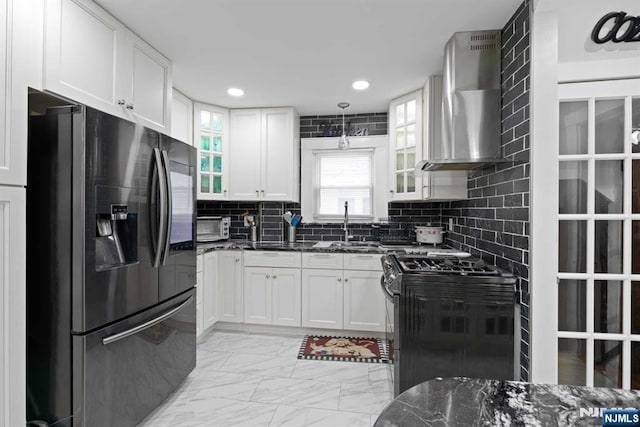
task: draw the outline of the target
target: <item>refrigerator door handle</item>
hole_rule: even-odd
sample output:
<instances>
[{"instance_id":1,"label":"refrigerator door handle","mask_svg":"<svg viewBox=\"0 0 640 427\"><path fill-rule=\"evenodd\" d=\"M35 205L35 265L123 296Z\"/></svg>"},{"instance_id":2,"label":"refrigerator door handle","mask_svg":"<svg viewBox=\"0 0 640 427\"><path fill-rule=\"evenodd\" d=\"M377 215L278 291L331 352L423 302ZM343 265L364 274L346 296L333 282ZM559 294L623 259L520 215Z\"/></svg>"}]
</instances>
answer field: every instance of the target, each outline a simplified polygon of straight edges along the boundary
<instances>
[{"instance_id":1,"label":"refrigerator door handle","mask_svg":"<svg viewBox=\"0 0 640 427\"><path fill-rule=\"evenodd\" d=\"M166 266L166 262L168 255L170 247L171 226L172 222L172 192L170 170L171 172L169 160L167 150L162 150L162 156L164 163L164 168L167 190L166 220L166 230L165 235L166 239L164 245L164 247L161 264Z\"/></svg>"},{"instance_id":2,"label":"refrigerator door handle","mask_svg":"<svg viewBox=\"0 0 640 427\"><path fill-rule=\"evenodd\" d=\"M155 325L171 317L176 313L182 309L187 305L192 302L193 298L191 295L186 301L182 303L178 306L169 310L161 315L155 318L130 329L124 331L116 334L111 335L102 339L102 344L107 345L118 341L138 333Z\"/></svg>"},{"instance_id":3,"label":"refrigerator door handle","mask_svg":"<svg viewBox=\"0 0 640 427\"><path fill-rule=\"evenodd\" d=\"M155 168L153 176L154 180L152 184L152 189L154 189L156 183L156 179L159 187L159 194L160 198L159 209L160 218L157 232L157 236L153 236L152 239L155 238L154 247L155 252L153 258L153 267L159 267L161 262L162 249L167 238L166 233L166 228L165 224L167 220L167 192L164 168L159 148L153 148ZM151 221L155 221L154 217Z\"/></svg>"}]
</instances>

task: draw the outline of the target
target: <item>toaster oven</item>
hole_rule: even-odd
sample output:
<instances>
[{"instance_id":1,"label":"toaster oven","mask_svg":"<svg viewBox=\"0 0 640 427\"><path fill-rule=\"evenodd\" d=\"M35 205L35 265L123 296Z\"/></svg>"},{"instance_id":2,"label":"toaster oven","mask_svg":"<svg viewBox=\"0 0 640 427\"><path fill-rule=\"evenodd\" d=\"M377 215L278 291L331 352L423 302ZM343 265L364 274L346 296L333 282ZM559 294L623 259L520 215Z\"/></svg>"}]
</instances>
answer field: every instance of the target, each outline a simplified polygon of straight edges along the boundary
<instances>
[{"instance_id":1,"label":"toaster oven","mask_svg":"<svg viewBox=\"0 0 640 427\"><path fill-rule=\"evenodd\" d=\"M204 242L210 242L229 239L230 217L212 216L197 217L197 241L201 243Z\"/></svg>"}]
</instances>

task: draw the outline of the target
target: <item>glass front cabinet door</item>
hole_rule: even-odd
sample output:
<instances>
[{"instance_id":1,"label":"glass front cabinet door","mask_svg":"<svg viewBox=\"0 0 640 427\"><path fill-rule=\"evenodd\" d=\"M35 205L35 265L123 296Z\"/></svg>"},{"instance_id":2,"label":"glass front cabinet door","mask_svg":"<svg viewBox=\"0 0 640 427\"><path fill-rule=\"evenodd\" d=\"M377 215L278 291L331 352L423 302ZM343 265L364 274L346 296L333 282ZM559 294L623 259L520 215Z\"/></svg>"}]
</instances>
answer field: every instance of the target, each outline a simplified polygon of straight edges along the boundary
<instances>
[{"instance_id":1,"label":"glass front cabinet door","mask_svg":"<svg viewBox=\"0 0 640 427\"><path fill-rule=\"evenodd\" d=\"M423 98L422 89L392 100L389 109L390 170L389 201L406 200L422 200L422 187L421 176L416 177L414 172L416 163L422 159L422 108Z\"/></svg>"},{"instance_id":2,"label":"glass front cabinet door","mask_svg":"<svg viewBox=\"0 0 640 427\"><path fill-rule=\"evenodd\" d=\"M229 149L228 145L229 137L229 113L227 109L211 105L194 103L194 144L198 149L198 178L197 183L199 200L228 200L228 155Z\"/></svg>"}]
</instances>

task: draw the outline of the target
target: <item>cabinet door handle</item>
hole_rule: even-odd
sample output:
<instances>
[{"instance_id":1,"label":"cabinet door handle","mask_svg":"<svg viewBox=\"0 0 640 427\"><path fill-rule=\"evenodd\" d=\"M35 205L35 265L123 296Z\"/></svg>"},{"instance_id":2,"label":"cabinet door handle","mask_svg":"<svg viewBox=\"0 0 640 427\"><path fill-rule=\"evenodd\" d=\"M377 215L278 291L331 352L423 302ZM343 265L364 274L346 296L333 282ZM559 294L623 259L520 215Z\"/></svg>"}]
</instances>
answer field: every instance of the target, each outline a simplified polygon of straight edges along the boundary
<instances>
[{"instance_id":1,"label":"cabinet door handle","mask_svg":"<svg viewBox=\"0 0 640 427\"><path fill-rule=\"evenodd\" d=\"M344 281L347 282L350 280L347 278L345 278Z\"/></svg>"},{"instance_id":2,"label":"cabinet door handle","mask_svg":"<svg viewBox=\"0 0 640 427\"><path fill-rule=\"evenodd\" d=\"M239 258L237 258L236 257L235 262L239 262Z\"/></svg>"},{"instance_id":3,"label":"cabinet door handle","mask_svg":"<svg viewBox=\"0 0 640 427\"><path fill-rule=\"evenodd\" d=\"M125 105L125 100L123 99L119 99L117 102L117 104L121 106Z\"/></svg>"},{"instance_id":4,"label":"cabinet door handle","mask_svg":"<svg viewBox=\"0 0 640 427\"><path fill-rule=\"evenodd\" d=\"M134 106L133 104L129 104L125 106L127 107L126 108L129 110L134 110Z\"/></svg>"},{"instance_id":5,"label":"cabinet door handle","mask_svg":"<svg viewBox=\"0 0 640 427\"><path fill-rule=\"evenodd\" d=\"M259 190L255 190L256 194L256 195L259 199Z\"/></svg>"},{"instance_id":6,"label":"cabinet door handle","mask_svg":"<svg viewBox=\"0 0 640 427\"><path fill-rule=\"evenodd\" d=\"M266 277L268 280L271 276L267 274Z\"/></svg>"},{"instance_id":7,"label":"cabinet door handle","mask_svg":"<svg viewBox=\"0 0 640 427\"><path fill-rule=\"evenodd\" d=\"M341 282L342 280L342 278L338 278L338 282Z\"/></svg>"},{"instance_id":8,"label":"cabinet door handle","mask_svg":"<svg viewBox=\"0 0 640 427\"><path fill-rule=\"evenodd\" d=\"M275 279L278 277L275 275L273 275L272 278Z\"/></svg>"}]
</instances>

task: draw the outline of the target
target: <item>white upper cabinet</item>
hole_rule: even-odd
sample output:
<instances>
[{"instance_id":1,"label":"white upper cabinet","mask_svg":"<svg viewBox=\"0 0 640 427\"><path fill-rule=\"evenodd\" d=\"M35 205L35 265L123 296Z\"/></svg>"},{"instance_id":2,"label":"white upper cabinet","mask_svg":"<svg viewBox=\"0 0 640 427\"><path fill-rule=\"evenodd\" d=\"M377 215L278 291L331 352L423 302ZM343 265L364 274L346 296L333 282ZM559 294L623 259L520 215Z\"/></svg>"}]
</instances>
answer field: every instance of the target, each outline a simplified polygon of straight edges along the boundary
<instances>
[{"instance_id":1,"label":"white upper cabinet","mask_svg":"<svg viewBox=\"0 0 640 427\"><path fill-rule=\"evenodd\" d=\"M171 62L130 31L111 15L90 0L50 0L46 2L45 23L44 89L64 96L114 115L137 120L143 124L161 131L168 131L170 126L171 83L172 75Z\"/></svg>"},{"instance_id":2,"label":"white upper cabinet","mask_svg":"<svg viewBox=\"0 0 640 427\"><path fill-rule=\"evenodd\" d=\"M262 131L261 122L261 109L230 110L230 135L231 139L230 156L231 160L230 167L230 200L261 200L261 178L261 135Z\"/></svg>"},{"instance_id":3,"label":"white upper cabinet","mask_svg":"<svg viewBox=\"0 0 640 427\"><path fill-rule=\"evenodd\" d=\"M423 158L423 138L422 119L423 93L421 89L390 101L389 118L390 180L390 201L422 199L422 179L421 175L416 176L414 172L416 163Z\"/></svg>"},{"instance_id":4,"label":"white upper cabinet","mask_svg":"<svg viewBox=\"0 0 640 427\"><path fill-rule=\"evenodd\" d=\"M190 145L194 145L193 142L193 101L174 88L173 91L171 113L171 136Z\"/></svg>"},{"instance_id":5,"label":"white upper cabinet","mask_svg":"<svg viewBox=\"0 0 640 427\"><path fill-rule=\"evenodd\" d=\"M117 79L124 69L124 46L126 34L126 27L93 2L85 0L51 0L46 2L45 36L44 87L48 90L113 114L118 112L118 84Z\"/></svg>"},{"instance_id":6,"label":"white upper cabinet","mask_svg":"<svg viewBox=\"0 0 640 427\"><path fill-rule=\"evenodd\" d=\"M264 109L247 109L231 110L230 117L231 126L230 133L230 200L299 201L299 129L298 116L292 108L266 108Z\"/></svg>"},{"instance_id":7,"label":"white upper cabinet","mask_svg":"<svg viewBox=\"0 0 640 427\"><path fill-rule=\"evenodd\" d=\"M124 68L122 93L122 97L125 101L125 108L129 114L133 115L138 122L148 127L167 132L170 128L171 101L172 95L172 67L170 61L137 36L131 32L127 30L124 49L125 53Z\"/></svg>"},{"instance_id":8,"label":"white upper cabinet","mask_svg":"<svg viewBox=\"0 0 640 427\"><path fill-rule=\"evenodd\" d=\"M284 200L299 201L299 181L298 177L299 163L299 141L298 126L294 126L294 121L298 121L297 115L289 108L262 109L262 130L261 151L262 155L261 196L263 200L272 201L279 201Z\"/></svg>"},{"instance_id":9,"label":"white upper cabinet","mask_svg":"<svg viewBox=\"0 0 640 427\"><path fill-rule=\"evenodd\" d=\"M198 103L194 103L194 116L193 120L194 132L194 145L198 150L198 164L197 185L198 190L197 199L202 200L227 200L229 183L229 110L221 107Z\"/></svg>"},{"instance_id":10,"label":"white upper cabinet","mask_svg":"<svg viewBox=\"0 0 640 427\"><path fill-rule=\"evenodd\" d=\"M389 201L416 200L447 200L467 198L467 171L416 172L415 167L418 162L429 159L430 145L441 139L442 76L431 76L423 88L391 101L389 111L389 136L390 178Z\"/></svg>"}]
</instances>

